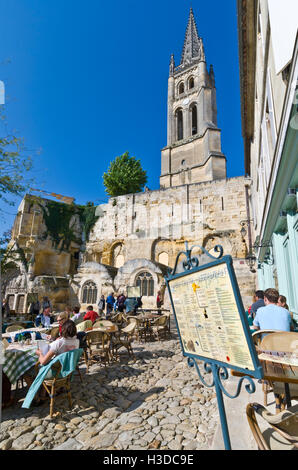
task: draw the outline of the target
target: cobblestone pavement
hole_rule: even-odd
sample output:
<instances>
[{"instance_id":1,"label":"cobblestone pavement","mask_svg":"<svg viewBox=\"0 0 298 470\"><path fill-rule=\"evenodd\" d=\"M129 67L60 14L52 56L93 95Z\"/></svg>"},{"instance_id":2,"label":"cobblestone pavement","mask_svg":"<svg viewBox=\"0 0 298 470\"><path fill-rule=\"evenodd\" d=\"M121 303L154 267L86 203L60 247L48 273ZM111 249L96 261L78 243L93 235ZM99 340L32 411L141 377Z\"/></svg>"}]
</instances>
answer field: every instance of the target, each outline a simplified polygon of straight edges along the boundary
<instances>
[{"instance_id":1,"label":"cobblestone pavement","mask_svg":"<svg viewBox=\"0 0 298 470\"><path fill-rule=\"evenodd\" d=\"M136 362L127 359L126 351L121 352L121 363L117 362L106 367L96 364L91 367L88 375L83 361L80 367L83 384L77 373L72 383L73 408L69 411L66 399L58 396L55 402L56 415L51 419L49 415L49 403L26 410L21 408L21 401L14 407L3 410L0 437L0 449L5 450L45 449L78 450L98 449L119 450L139 450L156 449L187 450L210 449L219 418L214 390L201 386L195 369L189 367L182 355L178 339L173 339L143 343L133 342Z\"/></svg>"}]
</instances>

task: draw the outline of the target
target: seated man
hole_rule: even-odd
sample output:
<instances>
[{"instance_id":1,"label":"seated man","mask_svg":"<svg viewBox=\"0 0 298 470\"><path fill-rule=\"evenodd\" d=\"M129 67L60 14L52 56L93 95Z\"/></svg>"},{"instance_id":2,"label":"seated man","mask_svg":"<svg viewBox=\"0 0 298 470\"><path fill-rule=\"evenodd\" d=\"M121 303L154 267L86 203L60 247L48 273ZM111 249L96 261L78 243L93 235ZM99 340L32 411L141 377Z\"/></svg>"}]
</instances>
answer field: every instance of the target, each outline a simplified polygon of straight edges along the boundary
<instances>
[{"instance_id":1,"label":"seated man","mask_svg":"<svg viewBox=\"0 0 298 470\"><path fill-rule=\"evenodd\" d=\"M261 290L259 290L255 292L255 302L252 304L251 309L251 314L254 319L257 312L257 311L260 307L264 307L265 306L264 299L264 292Z\"/></svg>"},{"instance_id":2,"label":"seated man","mask_svg":"<svg viewBox=\"0 0 298 470\"><path fill-rule=\"evenodd\" d=\"M94 311L93 310L93 306L91 305L87 307L87 311L83 319L83 321L87 320L91 320L93 324L98 318L99 320L99 315Z\"/></svg>"},{"instance_id":3,"label":"seated man","mask_svg":"<svg viewBox=\"0 0 298 470\"><path fill-rule=\"evenodd\" d=\"M264 293L264 300L265 306L258 308L257 313L253 322L254 329L269 330L285 331L289 331L293 328L290 314L288 310L277 305L279 294L277 290L272 288L268 288Z\"/></svg>"},{"instance_id":4,"label":"seated man","mask_svg":"<svg viewBox=\"0 0 298 470\"><path fill-rule=\"evenodd\" d=\"M78 306L74 306L72 314L71 319L76 325L81 322L84 321L84 317L86 313L87 312L80 312L80 307Z\"/></svg>"},{"instance_id":5,"label":"seated man","mask_svg":"<svg viewBox=\"0 0 298 470\"><path fill-rule=\"evenodd\" d=\"M42 314L38 315L35 320L35 324L37 328L38 326L42 325L44 327L49 327L51 323L55 322L54 321L54 317L51 315L51 311L50 307L48 307L44 309Z\"/></svg>"}]
</instances>

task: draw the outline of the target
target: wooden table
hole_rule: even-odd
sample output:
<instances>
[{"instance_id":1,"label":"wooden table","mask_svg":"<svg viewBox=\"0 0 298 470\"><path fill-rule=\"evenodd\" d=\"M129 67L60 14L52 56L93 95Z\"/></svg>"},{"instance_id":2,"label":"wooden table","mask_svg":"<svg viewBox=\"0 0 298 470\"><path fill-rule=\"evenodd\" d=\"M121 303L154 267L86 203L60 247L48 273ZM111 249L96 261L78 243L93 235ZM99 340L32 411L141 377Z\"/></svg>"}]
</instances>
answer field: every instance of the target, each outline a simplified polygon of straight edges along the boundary
<instances>
[{"instance_id":1,"label":"wooden table","mask_svg":"<svg viewBox=\"0 0 298 470\"><path fill-rule=\"evenodd\" d=\"M264 372L263 380L266 380L270 382L277 382L285 384L285 392L287 407L291 407L291 399L290 395L289 384L298 384L298 364L296 365L278 362L278 360L262 360L262 355L260 355L259 360ZM249 374L245 374L234 370L230 371L232 376L242 377L246 375L249 376Z\"/></svg>"}]
</instances>

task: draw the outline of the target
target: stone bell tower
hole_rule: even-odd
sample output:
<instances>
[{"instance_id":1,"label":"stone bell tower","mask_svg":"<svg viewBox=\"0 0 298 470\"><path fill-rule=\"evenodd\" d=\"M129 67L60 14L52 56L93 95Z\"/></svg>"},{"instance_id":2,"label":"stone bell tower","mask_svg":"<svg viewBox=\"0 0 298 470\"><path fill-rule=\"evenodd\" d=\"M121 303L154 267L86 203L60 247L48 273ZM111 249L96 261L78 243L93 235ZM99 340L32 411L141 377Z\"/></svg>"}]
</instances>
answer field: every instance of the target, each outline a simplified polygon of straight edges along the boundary
<instances>
[{"instance_id":1,"label":"stone bell tower","mask_svg":"<svg viewBox=\"0 0 298 470\"><path fill-rule=\"evenodd\" d=\"M175 66L174 55L171 56L168 86L167 146L162 150L160 185L163 188L226 178L226 159L221 150L221 132L217 125L217 117L216 94L214 72L211 64L208 72L202 38L198 34L197 28L192 8L191 7L183 48L180 65Z\"/></svg>"}]
</instances>

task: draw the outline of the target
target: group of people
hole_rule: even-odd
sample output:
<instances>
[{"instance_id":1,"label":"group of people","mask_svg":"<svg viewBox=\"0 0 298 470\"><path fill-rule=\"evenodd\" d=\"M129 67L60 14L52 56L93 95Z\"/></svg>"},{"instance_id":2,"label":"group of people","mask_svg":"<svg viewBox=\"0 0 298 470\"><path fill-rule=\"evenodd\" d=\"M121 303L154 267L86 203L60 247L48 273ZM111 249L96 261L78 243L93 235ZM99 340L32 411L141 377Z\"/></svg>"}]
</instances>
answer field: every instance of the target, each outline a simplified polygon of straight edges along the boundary
<instances>
[{"instance_id":1,"label":"group of people","mask_svg":"<svg viewBox=\"0 0 298 470\"><path fill-rule=\"evenodd\" d=\"M137 309L142 307L143 303L141 297L127 297L122 293L116 297L113 292L108 295L106 299L104 295L102 295L99 301L98 306L98 310L100 315L105 314L107 319L109 317L113 314L111 313L120 312L124 312L132 314L136 313Z\"/></svg>"},{"instance_id":2,"label":"group of people","mask_svg":"<svg viewBox=\"0 0 298 470\"><path fill-rule=\"evenodd\" d=\"M269 288L264 291L258 290L255 292L254 301L248 310L249 319L252 324L252 328L256 330L269 330L290 331L294 329L293 316L289 311L289 308L286 302L287 300L285 296L279 294L277 290L273 288Z\"/></svg>"}]
</instances>

